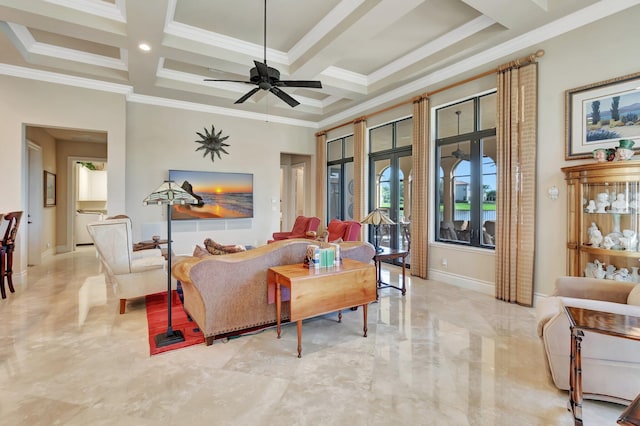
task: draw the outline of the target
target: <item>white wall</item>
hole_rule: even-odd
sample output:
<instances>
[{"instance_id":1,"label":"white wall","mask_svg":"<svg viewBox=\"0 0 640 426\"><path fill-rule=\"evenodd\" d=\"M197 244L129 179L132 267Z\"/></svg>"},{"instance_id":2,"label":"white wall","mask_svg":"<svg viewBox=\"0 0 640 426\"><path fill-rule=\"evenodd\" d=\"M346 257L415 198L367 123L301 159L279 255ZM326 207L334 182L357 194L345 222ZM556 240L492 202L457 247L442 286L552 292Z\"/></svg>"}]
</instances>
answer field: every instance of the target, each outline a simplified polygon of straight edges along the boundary
<instances>
[{"instance_id":1,"label":"white wall","mask_svg":"<svg viewBox=\"0 0 640 426\"><path fill-rule=\"evenodd\" d=\"M128 107L127 146L127 187L126 214L133 218L134 239L148 239L153 235L166 236L166 207L142 206L142 200L168 177L168 170L183 170L252 173L254 178L254 219L174 221L172 229L173 249L177 254L191 254L196 243L202 245L204 239L208 237L225 244L263 245L279 227L280 171L280 152L315 156L315 129L217 115L135 103L130 103ZM225 149L230 153L212 162L210 156L203 158L203 152L194 150L201 145L194 142L200 138L195 132L203 133L205 127L210 131L212 125L225 136L230 136L226 141L230 146ZM311 200L315 199L315 185L309 188ZM315 169L309 171L314 177Z\"/></svg>"},{"instance_id":2,"label":"white wall","mask_svg":"<svg viewBox=\"0 0 640 426\"><path fill-rule=\"evenodd\" d=\"M25 125L101 130L109 132L109 149L108 153L110 161L120 172L109 175L109 208L120 210L124 208L125 192L124 156L126 112L125 99L123 95L0 75L0 93L2 94L0 104L0 168L5 176L12 177L5 182L0 200L0 211L26 210L27 203L26 198L25 129ZM14 260L14 271L18 278L26 271L26 237L26 228L27 222L26 217L22 221L18 235L18 243L19 249Z\"/></svg>"}]
</instances>

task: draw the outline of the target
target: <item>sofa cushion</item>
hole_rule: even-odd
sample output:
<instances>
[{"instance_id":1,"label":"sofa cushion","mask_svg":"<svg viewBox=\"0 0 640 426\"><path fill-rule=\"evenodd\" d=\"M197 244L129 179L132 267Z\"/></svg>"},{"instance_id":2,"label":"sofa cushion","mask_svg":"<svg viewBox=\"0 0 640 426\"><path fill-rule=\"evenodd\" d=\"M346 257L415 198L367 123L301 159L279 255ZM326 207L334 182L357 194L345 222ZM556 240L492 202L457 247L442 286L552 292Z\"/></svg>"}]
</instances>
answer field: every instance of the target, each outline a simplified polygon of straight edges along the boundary
<instances>
[{"instance_id":1,"label":"sofa cushion","mask_svg":"<svg viewBox=\"0 0 640 426\"><path fill-rule=\"evenodd\" d=\"M627 303L629 305L631 305L640 306L640 284L637 284L631 291L628 296Z\"/></svg>"}]
</instances>

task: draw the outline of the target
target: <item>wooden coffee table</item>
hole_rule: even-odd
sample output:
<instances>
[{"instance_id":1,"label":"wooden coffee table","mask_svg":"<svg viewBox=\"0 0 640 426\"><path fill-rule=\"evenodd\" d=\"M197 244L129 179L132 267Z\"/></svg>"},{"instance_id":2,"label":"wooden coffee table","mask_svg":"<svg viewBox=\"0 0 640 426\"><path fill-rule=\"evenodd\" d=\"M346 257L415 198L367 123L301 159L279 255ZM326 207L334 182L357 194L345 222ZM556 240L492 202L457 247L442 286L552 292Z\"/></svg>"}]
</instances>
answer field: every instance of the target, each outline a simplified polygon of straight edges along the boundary
<instances>
[{"instance_id":1,"label":"wooden coffee table","mask_svg":"<svg viewBox=\"0 0 640 426\"><path fill-rule=\"evenodd\" d=\"M266 282L276 284L277 338L281 336L281 285L289 288L291 296L290 301L290 322L297 321L298 357L301 358L302 348L301 344L302 328L302 320L332 312L339 311L338 317L341 322L341 310L362 305L364 319L363 335L367 338L367 310L368 304L376 300L376 274L374 265L361 262L350 259L343 259L342 264L337 267L317 269L307 268L302 264L286 265L273 267L268 270Z\"/></svg>"},{"instance_id":2,"label":"wooden coffee table","mask_svg":"<svg viewBox=\"0 0 640 426\"><path fill-rule=\"evenodd\" d=\"M574 416L574 425L582 425L582 402L583 398L582 387L581 346L585 331L635 340L640 340L640 317L566 306L565 310L570 323L571 339L569 408Z\"/></svg>"}]
</instances>

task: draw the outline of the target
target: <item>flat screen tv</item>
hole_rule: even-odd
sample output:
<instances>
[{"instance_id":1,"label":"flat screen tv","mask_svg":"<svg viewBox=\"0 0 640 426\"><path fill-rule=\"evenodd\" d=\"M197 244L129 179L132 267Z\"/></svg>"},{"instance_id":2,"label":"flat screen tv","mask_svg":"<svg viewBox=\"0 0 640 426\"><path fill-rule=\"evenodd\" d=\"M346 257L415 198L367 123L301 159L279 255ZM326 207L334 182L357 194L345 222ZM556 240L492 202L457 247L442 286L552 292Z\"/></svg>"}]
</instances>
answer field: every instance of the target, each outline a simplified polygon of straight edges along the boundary
<instances>
[{"instance_id":1,"label":"flat screen tv","mask_svg":"<svg viewBox=\"0 0 640 426\"><path fill-rule=\"evenodd\" d=\"M169 170L169 178L184 189L193 194L200 202L196 205L172 205L172 219L177 220L253 218L253 174L193 171Z\"/></svg>"}]
</instances>

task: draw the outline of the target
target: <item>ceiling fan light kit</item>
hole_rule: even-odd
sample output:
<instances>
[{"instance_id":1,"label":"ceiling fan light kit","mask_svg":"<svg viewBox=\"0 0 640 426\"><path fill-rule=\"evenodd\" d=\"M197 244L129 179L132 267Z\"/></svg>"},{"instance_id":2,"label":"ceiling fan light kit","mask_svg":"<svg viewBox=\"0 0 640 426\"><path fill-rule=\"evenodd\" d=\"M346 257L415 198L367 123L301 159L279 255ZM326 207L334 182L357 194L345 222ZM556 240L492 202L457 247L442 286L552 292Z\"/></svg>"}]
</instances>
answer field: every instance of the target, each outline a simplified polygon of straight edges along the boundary
<instances>
[{"instance_id":1,"label":"ceiling fan light kit","mask_svg":"<svg viewBox=\"0 0 640 426\"><path fill-rule=\"evenodd\" d=\"M280 80L280 73L277 69L267 66L266 53L267 46L266 41L266 0L264 0L264 53L263 62L254 60L255 67L250 69L249 80L250 81L217 79L205 79L205 81L221 82L232 82L255 85L258 86L252 89L233 103L240 104L244 102L260 90L269 91L275 95L290 106L295 107L300 103L285 92L280 89L280 87L322 88L321 81L303 80Z\"/></svg>"}]
</instances>

